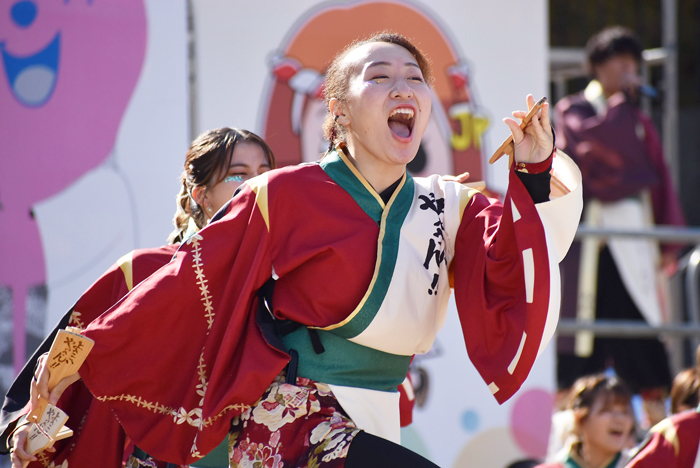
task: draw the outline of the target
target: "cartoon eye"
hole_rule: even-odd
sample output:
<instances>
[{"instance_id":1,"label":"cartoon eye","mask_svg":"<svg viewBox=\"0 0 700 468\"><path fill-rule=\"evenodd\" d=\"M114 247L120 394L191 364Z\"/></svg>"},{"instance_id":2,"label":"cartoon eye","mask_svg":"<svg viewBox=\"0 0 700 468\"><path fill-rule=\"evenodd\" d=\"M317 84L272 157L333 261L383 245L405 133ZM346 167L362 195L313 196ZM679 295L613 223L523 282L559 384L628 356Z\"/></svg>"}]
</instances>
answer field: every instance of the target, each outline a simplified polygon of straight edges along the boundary
<instances>
[{"instance_id":1,"label":"cartoon eye","mask_svg":"<svg viewBox=\"0 0 700 468\"><path fill-rule=\"evenodd\" d=\"M11 12L12 21L20 27L27 28L35 21L37 14L37 7L34 1L21 1L12 6Z\"/></svg>"},{"instance_id":2,"label":"cartoon eye","mask_svg":"<svg viewBox=\"0 0 700 468\"><path fill-rule=\"evenodd\" d=\"M224 180L224 182L228 183L229 182L243 182L243 176L239 175L228 175Z\"/></svg>"}]
</instances>

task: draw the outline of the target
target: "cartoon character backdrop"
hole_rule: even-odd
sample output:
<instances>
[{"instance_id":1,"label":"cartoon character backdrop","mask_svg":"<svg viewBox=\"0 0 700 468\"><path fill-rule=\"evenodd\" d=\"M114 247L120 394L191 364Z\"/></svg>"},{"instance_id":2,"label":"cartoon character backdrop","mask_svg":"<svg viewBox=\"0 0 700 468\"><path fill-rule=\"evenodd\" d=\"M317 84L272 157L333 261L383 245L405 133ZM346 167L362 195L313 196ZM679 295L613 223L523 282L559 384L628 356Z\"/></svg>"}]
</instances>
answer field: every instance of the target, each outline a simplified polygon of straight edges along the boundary
<instances>
[{"instance_id":1,"label":"cartoon character backdrop","mask_svg":"<svg viewBox=\"0 0 700 468\"><path fill-rule=\"evenodd\" d=\"M3 0L0 5L0 148L2 183L0 187L0 218L3 228L0 246L0 383L3 393L27 357L82 292L117 259L134 248L162 245L169 231L178 179L187 146L186 27L184 2L144 0Z\"/></svg>"},{"instance_id":2,"label":"cartoon character backdrop","mask_svg":"<svg viewBox=\"0 0 700 468\"><path fill-rule=\"evenodd\" d=\"M436 76L433 113L419 156L409 170L416 174L471 172L474 181L485 178L493 189L504 192L507 173L504 160L489 168L485 162L509 131L499 120L524 105L525 94L546 95L546 3L499 0L492 2L434 0L429 5L417 2L389 1L269 2L263 9L254 4L194 1L197 64L197 124L202 130L222 121L259 130L271 145L281 165L316 160L327 146L320 131L325 112L321 98L324 71L332 57L352 40L380 30L392 29L415 39L432 60ZM414 424L402 432L403 443L444 467L476 466L501 468L518 459L543 457L546 451L554 384L553 350L545 351L522 390L502 407L498 405L468 360L455 311L452 312L432 352L415 358L415 382L428 384L428 390L418 395L421 405L414 413ZM231 44L230 61L222 61L217 44ZM530 35L523 40L524 30Z\"/></svg>"}]
</instances>

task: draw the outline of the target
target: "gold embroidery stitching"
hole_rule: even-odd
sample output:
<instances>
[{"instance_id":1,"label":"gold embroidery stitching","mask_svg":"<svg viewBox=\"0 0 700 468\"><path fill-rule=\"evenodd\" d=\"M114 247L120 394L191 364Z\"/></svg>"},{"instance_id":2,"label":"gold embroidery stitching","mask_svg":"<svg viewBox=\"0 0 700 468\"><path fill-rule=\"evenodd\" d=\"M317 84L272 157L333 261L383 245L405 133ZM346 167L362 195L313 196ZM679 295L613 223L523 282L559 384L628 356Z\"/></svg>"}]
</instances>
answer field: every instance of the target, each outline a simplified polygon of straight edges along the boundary
<instances>
[{"instance_id":1,"label":"gold embroidery stitching","mask_svg":"<svg viewBox=\"0 0 700 468\"><path fill-rule=\"evenodd\" d=\"M200 430L211 425L229 411L236 410L242 413L251 407L242 403L229 405L216 415L203 419L203 406L208 384L204 359L204 348L202 348L197 369L199 382L196 386L195 393L201 397L198 408L188 410L183 407L179 409L145 401L141 397L125 394L117 396L104 396L95 398L102 402L119 400L134 404L138 407L142 407L149 411L173 417L174 424L180 425L186 423ZM197 280L196 284L199 288L208 326L207 331L208 335L213 323L215 314L205 275L203 270L202 249L199 241L203 240L202 235L196 234L187 240L187 244L192 244L193 266ZM204 456L197 449L197 436L195 436L191 450L191 457L201 458Z\"/></svg>"},{"instance_id":2,"label":"gold embroidery stitching","mask_svg":"<svg viewBox=\"0 0 700 468\"><path fill-rule=\"evenodd\" d=\"M81 330L85 327L84 323L80 320L81 313L75 310L71 313L71 315L69 321L69 325L80 329Z\"/></svg>"},{"instance_id":3,"label":"gold embroidery stitching","mask_svg":"<svg viewBox=\"0 0 700 468\"><path fill-rule=\"evenodd\" d=\"M193 266L202 298L201 299L204 305L205 311L205 318L207 319L208 325L207 334L208 334L213 324L215 314L207 285L208 281L205 276L202 268L203 264L201 256L201 249L199 241L203 239L199 234L195 234L186 242L193 245L192 253L193 255Z\"/></svg>"}]
</instances>

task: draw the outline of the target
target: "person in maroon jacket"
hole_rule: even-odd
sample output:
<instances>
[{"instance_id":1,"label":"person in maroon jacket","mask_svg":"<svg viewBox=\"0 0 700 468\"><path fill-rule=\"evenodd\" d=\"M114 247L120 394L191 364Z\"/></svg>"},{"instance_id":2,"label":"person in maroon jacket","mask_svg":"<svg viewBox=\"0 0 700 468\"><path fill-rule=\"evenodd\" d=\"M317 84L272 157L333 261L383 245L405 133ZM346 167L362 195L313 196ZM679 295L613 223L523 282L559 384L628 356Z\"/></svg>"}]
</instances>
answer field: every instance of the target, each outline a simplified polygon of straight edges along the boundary
<instances>
[{"instance_id":1,"label":"person in maroon jacket","mask_svg":"<svg viewBox=\"0 0 700 468\"><path fill-rule=\"evenodd\" d=\"M652 122L638 107L641 85L639 69L642 58L642 46L630 29L612 26L596 34L588 42L587 49L590 71L594 78L583 92L565 97L556 106L557 141L580 167L583 178L585 208L583 218L587 225L615 228L641 228L655 224L684 225L684 218L665 163L660 138ZM578 316L579 320L607 319L645 320L654 326L661 323L667 318L658 282L660 267L673 264L678 248L665 245L660 256L657 246L652 241L614 238L604 242L592 237L573 245L569 255L562 264L563 290L562 317ZM645 398L645 403L657 402L657 416L647 413L652 424L664 417L662 401L672 383L666 350L658 339L628 339L594 338L590 335L580 334L575 339L564 337L558 340L558 378L560 388L566 389L580 376L604 371L611 364L620 377Z\"/></svg>"}]
</instances>

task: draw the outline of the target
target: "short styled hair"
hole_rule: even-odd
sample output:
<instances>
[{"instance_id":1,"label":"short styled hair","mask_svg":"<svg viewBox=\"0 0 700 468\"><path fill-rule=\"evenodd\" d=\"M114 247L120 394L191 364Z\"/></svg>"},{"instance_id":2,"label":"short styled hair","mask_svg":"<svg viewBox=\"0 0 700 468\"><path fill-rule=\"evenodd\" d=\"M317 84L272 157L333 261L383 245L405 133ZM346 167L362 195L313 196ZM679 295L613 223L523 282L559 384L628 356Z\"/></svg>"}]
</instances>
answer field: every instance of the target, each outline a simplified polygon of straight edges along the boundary
<instances>
[{"instance_id":1,"label":"short styled hair","mask_svg":"<svg viewBox=\"0 0 700 468\"><path fill-rule=\"evenodd\" d=\"M637 62L641 63L643 50L640 39L631 29L620 26L611 26L593 35L588 41L586 47L586 52L589 65L592 70L594 66L602 64L614 56L625 55L631 55Z\"/></svg>"}]
</instances>

